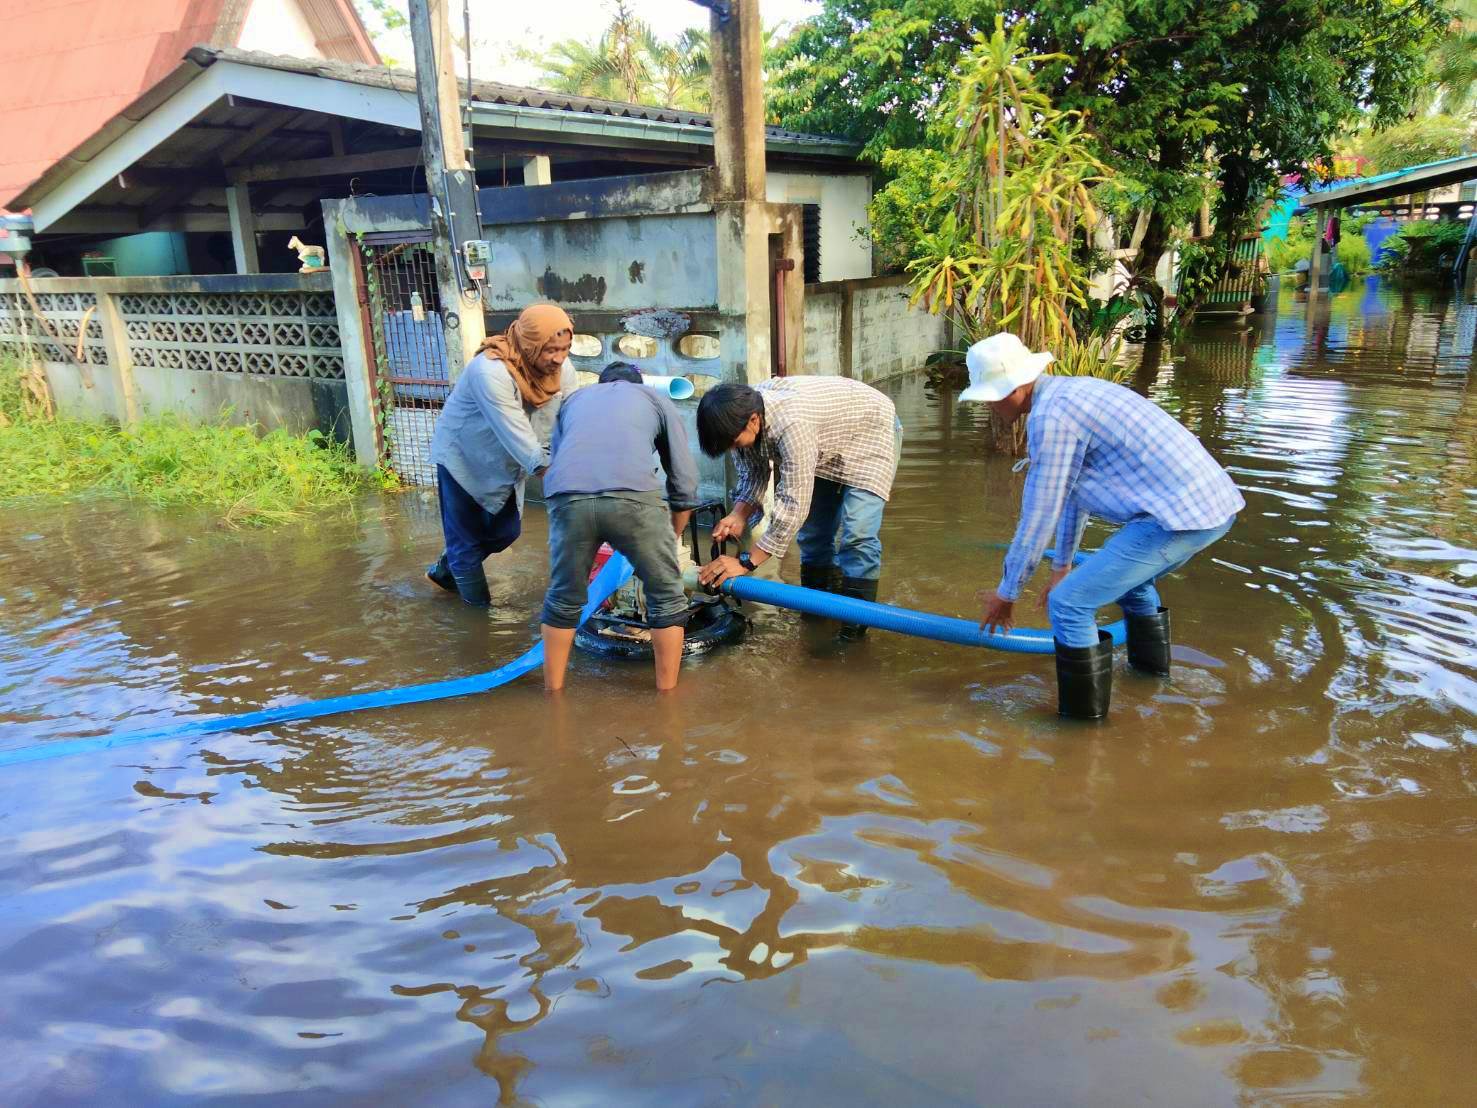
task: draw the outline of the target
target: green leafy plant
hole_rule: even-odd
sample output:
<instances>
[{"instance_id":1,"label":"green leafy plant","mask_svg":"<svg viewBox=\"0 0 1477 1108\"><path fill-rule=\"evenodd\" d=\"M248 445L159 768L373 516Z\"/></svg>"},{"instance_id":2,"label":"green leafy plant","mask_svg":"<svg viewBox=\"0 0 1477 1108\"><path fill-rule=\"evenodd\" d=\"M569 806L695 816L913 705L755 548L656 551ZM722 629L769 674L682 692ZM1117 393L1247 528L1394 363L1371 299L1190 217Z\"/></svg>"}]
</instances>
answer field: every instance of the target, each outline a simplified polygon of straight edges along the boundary
<instances>
[{"instance_id":1,"label":"green leafy plant","mask_svg":"<svg viewBox=\"0 0 1477 1108\"><path fill-rule=\"evenodd\" d=\"M1289 225L1286 238L1273 238L1264 245L1269 272L1279 274L1292 272L1300 260L1307 260L1310 256L1312 241L1311 227L1306 219L1294 219Z\"/></svg>"},{"instance_id":2,"label":"green leafy plant","mask_svg":"<svg viewBox=\"0 0 1477 1108\"><path fill-rule=\"evenodd\" d=\"M1472 118L1447 115L1422 115L1381 130L1367 130L1360 133L1349 143L1349 147L1369 160L1371 173L1385 173L1456 156L1469 148L1473 140L1473 122Z\"/></svg>"},{"instance_id":3,"label":"green leafy plant","mask_svg":"<svg viewBox=\"0 0 1477 1108\"><path fill-rule=\"evenodd\" d=\"M801 25L782 48L774 103L784 126L856 139L879 162L887 151L927 147L946 152L950 136L936 127L938 103L950 93L959 61L1002 15L1008 27L1024 28L1030 52L1044 57L1037 83L1059 109L1080 112L1101 160L1113 169L1116 195L1102 199L1125 235L1140 213L1145 218L1137 255L1127 261L1134 277L1151 280L1162 255L1204 203L1213 207L1215 265L1224 263L1259 206L1284 172L1328 154L1331 141L1356 120L1394 123L1407 115L1418 91L1428 85L1426 54L1432 32L1449 23L1448 5L1439 0L1279 0L1278 4L1197 0L1034 0L1029 6L985 0L821 0L819 14ZM1181 312L1194 307L1181 292Z\"/></svg>"},{"instance_id":4,"label":"green leafy plant","mask_svg":"<svg viewBox=\"0 0 1477 1108\"><path fill-rule=\"evenodd\" d=\"M1007 32L999 19L991 36L977 35L974 48L960 60L956 80L947 93L939 123L950 138L948 159L923 158L917 167L928 175L923 181L912 175L883 191L892 205L896 190L923 191L928 207L945 213L936 228L918 231L908 270L914 286L914 302L923 301L929 311L967 317L976 331L1011 330L1037 349L1075 335L1072 309L1086 307L1087 273L1074 254L1074 242L1094 225L1098 217L1088 189L1104 175L1077 114L1057 110L1037 85L1034 67L1055 58L1029 52L1021 29Z\"/></svg>"},{"instance_id":5,"label":"green leafy plant","mask_svg":"<svg viewBox=\"0 0 1477 1108\"><path fill-rule=\"evenodd\" d=\"M26 403L21 383L22 367L14 357L0 356L0 477L0 502L36 499L66 499L85 494L108 494L140 499L160 507L193 507L216 513L225 526L254 526L292 521L312 509L348 507L367 490L396 486L392 474L360 468L347 448L315 430L299 436L280 430L261 435L256 429L227 423L191 424L173 415L152 417L126 427L103 421L46 417Z\"/></svg>"},{"instance_id":6,"label":"green leafy plant","mask_svg":"<svg viewBox=\"0 0 1477 1108\"><path fill-rule=\"evenodd\" d=\"M1350 277L1359 276L1370 272L1372 265L1372 253L1362 233L1345 230L1337 247L1336 255L1337 261L1343 264Z\"/></svg>"},{"instance_id":7,"label":"green leafy plant","mask_svg":"<svg viewBox=\"0 0 1477 1108\"><path fill-rule=\"evenodd\" d=\"M1379 267L1381 271L1394 274L1431 274L1450 270L1467 234L1467 224L1461 222L1411 221L1403 225L1397 233L1386 240Z\"/></svg>"}]
</instances>

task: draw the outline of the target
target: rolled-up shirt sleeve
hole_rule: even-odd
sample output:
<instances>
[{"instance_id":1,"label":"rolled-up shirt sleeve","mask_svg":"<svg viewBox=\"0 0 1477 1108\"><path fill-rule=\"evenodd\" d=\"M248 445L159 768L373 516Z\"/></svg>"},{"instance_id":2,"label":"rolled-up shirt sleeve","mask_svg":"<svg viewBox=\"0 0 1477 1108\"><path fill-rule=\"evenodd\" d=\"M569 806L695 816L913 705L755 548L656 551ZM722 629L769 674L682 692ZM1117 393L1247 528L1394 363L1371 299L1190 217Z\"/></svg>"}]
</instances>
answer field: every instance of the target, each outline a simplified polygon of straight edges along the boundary
<instances>
[{"instance_id":1,"label":"rolled-up shirt sleeve","mask_svg":"<svg viewBox=\"0 0 1477 1108\"><path fill-rule=\"evenodd\" d=\"M756 448L735 451L733 455L738 479L738 484L734 498L735 502L750 505L748 524L753 525L763 518L765 513L763 502L772 471L772 463L769 456Z\"/></svg>"},{"instance_id":2,"label":"rolled-up shirt sleeve","mask_svg":"<svg viewBox=\"0 0 1477 1108\"><path fill-rule=\"evenodd\" d=\"M1016 532L1005 558L1002 578L997 591L1001 598L1013 601L1017 599L1046 549L1081 469L1087 444L1073 428L1058 420L1045 419L1031 429L1030 456L1031 462L1023 496L1021 515Z\"/></svg>"},{"instance_id":3,"label":"rolled-up shirt sleeve","mask_svg":"<svg viewBox=\"0 0 1477 1108\"><path fill-rule=\"evenodd\" d=\"M807 518L813 495L819 447L815 429L805 422L797 421L785 430L771 448L779 457L775 486L774 507L767 530L757 543L757 547L774 557L782 557Z\"/></svg>"}]
</instances>

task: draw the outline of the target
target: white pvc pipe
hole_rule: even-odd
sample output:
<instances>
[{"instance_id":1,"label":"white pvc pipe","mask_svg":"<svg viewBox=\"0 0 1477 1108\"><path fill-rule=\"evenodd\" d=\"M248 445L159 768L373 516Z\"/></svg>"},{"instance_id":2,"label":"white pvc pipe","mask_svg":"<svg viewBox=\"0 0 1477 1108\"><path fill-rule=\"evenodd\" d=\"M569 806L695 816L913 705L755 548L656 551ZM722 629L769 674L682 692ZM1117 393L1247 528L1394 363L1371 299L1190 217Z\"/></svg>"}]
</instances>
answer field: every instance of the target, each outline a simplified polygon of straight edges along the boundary
<instances>
[{"instance_id":1,"label":"white pvc pipe","mask_svg":"<svg viewBox=\"0 0 1477 1108\"><path fill-rule=\"evenodd\" d=\"M683 400L693 397L695 390L693 383L685 377L680 377L648 375L643 374L642 379L644 385L656 389L674 400Z\"/></svg>"}]
</instances>

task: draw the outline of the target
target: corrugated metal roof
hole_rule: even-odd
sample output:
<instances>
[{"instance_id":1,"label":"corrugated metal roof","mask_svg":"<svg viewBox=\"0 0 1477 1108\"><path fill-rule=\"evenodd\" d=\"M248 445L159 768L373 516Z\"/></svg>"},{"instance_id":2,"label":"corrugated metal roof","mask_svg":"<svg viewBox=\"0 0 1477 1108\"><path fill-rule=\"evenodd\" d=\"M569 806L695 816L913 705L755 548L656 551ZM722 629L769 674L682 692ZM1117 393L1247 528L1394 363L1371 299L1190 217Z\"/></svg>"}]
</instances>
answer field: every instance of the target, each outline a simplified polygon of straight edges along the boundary
<instances>
[{"instance_id":1,"label":"corrugated metal roof","mask_svg":"<svg viewBox=\"0 0 1477 1108\"><path fill-rule=\"evenodd\" d=\"M712 128L712 116L703 113L588 97L476 79L472 83L473 103L498 104L672 123ZM199 64L207 65L214 60L230 61L276 70L324 77L356 84L415 92L415 75L412 71L360 64L296 58L242 50L203 47L190 52L190 57ZM766 127L768 137L835 145L840 153L860 151L859 145L845 139L799 132L777 127Z\"/></svg>"},{"instance_id":2,"label":"corrugated metal roof","mask_svg":"<svg viewBox=\"0 0 1477 1108\"><path fill-rule=\"evenodd\" d=\"M0 71L6 76L0 83L0 197L12 197L140 97L140 93L172 75L187 50L199 43L221 46L235 42L251 0L0 0ZM325 52L343 57L378 58L349 0L301 0L303 13L321 40Z\"/></svg>"},{"instance_id":3,"label":"corrugated metal roof","mask_svg":"<svg viewBox=\"0 0 1477 1108\"><path fill-rule=\"evenodd\" d=\"M46 169L22 191L9 196L9 204L19 207L37 203L132 128L218 62L234 64L395 91L414 99L414 72L358 63L297 58L231 48L196 46L164 78L120 110ZM705 114L564 94L488 81L473 81L472 99L475 104L550 112L554 131L562 130L555 113L571 113L596 119L648 121L657 129L664 125L712 130L712 118ZM230 118L217 118L210 112L170 138L146 160L152 164L168 164L176 147L195 156L180 158L187 163L212 156L211 140L203 140L194 125L229 122L239 133L243 124L248 127L259 117L252 108L238 101L234 107L217 107ZM860 154L860 146L848 140L767 127L767 139L780 149L786 144L806 147L802 154L851 161ZM273 160L288 160L297 155L284 144L284 134L263 145L259 154L270 153ZM136 191L129 198L113 197L135 205L147 198ZM664 136L640 136L655 143Z\"/></svg>"},{"instance_id":4,"label":"corrugated metal roof","mask_svg":"<svg viewBox=\"0 0 1477 1108\"><path fill-rule=\"evenodd\" d=\"M1348 181L1307 193L1300 200L1307 207L1344 206L1363 200L1372 201L1402 196L1401 188L1422 191L1448 184L1464 183L1477 174L1477 154L1466 153L1437 161L1410 166L1399 170Z\"/></svg>"}]
</instances>

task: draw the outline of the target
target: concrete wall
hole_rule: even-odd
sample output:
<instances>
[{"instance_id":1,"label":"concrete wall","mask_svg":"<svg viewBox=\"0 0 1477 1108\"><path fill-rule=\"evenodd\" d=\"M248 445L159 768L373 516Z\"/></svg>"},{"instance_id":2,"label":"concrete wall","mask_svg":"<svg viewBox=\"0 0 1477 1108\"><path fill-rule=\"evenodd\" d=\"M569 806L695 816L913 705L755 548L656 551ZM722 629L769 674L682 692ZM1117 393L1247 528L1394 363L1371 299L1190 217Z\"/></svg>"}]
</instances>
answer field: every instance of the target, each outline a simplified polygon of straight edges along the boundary
<instances>
[{"instance_id":1,"label":"concrete wall","mask_svg":"<svg viewBox=\"0 0 1477 1108\"><path fill-rule=\"evenodd\" d=\"M826 282L806 286L804 373L847 376L871 382L920 369L931 354L951 346L946 320L907 306L911 290L903 276L852 281Z\"/></svg>"},{"instance_id":2,"label":"concrete wall","mask_svg":"<svg viewBox=\"0 0 1477 1108\"><path fill-rule=\"evenodd\" d=\"M801 204L818 204L820 208L820 277L823 282L868 278L872 276L872 251L867 210L871 197L871 177L864 174L844 175L799 173L787 171L772 171L767 176L767 199L771 202Z\"/></svg>"},{"instance_id":3,"label":"concrete wall","mask_svg":"<svg viewBox=\"0 0 1477 1108\"><path fill-rule=\"evenodd\" d=\"M551 299L575 314L579 309L628 310L651 308L714 308L718 302L715 220L711 212L543 222L487 227L485 232L494 252L488 274L486 306L489 311L516 309L536 300Z\"/></svg>"},{"instance_id":4,"label":"concrete wall","mask_svg":"<svg viewBox=\"0 0 1477 1108\"><path fill-rule=\"evenodd\" d=\"M124 421L170 412L198 422L226 417L233 423L302 432L315 427L346 442L350 435L346 385L334 299L328 274L200 277L32 279L30 297L19 280L0 280L0 350L42 364L61 414Z\"/></svg>"}]
</instances>

